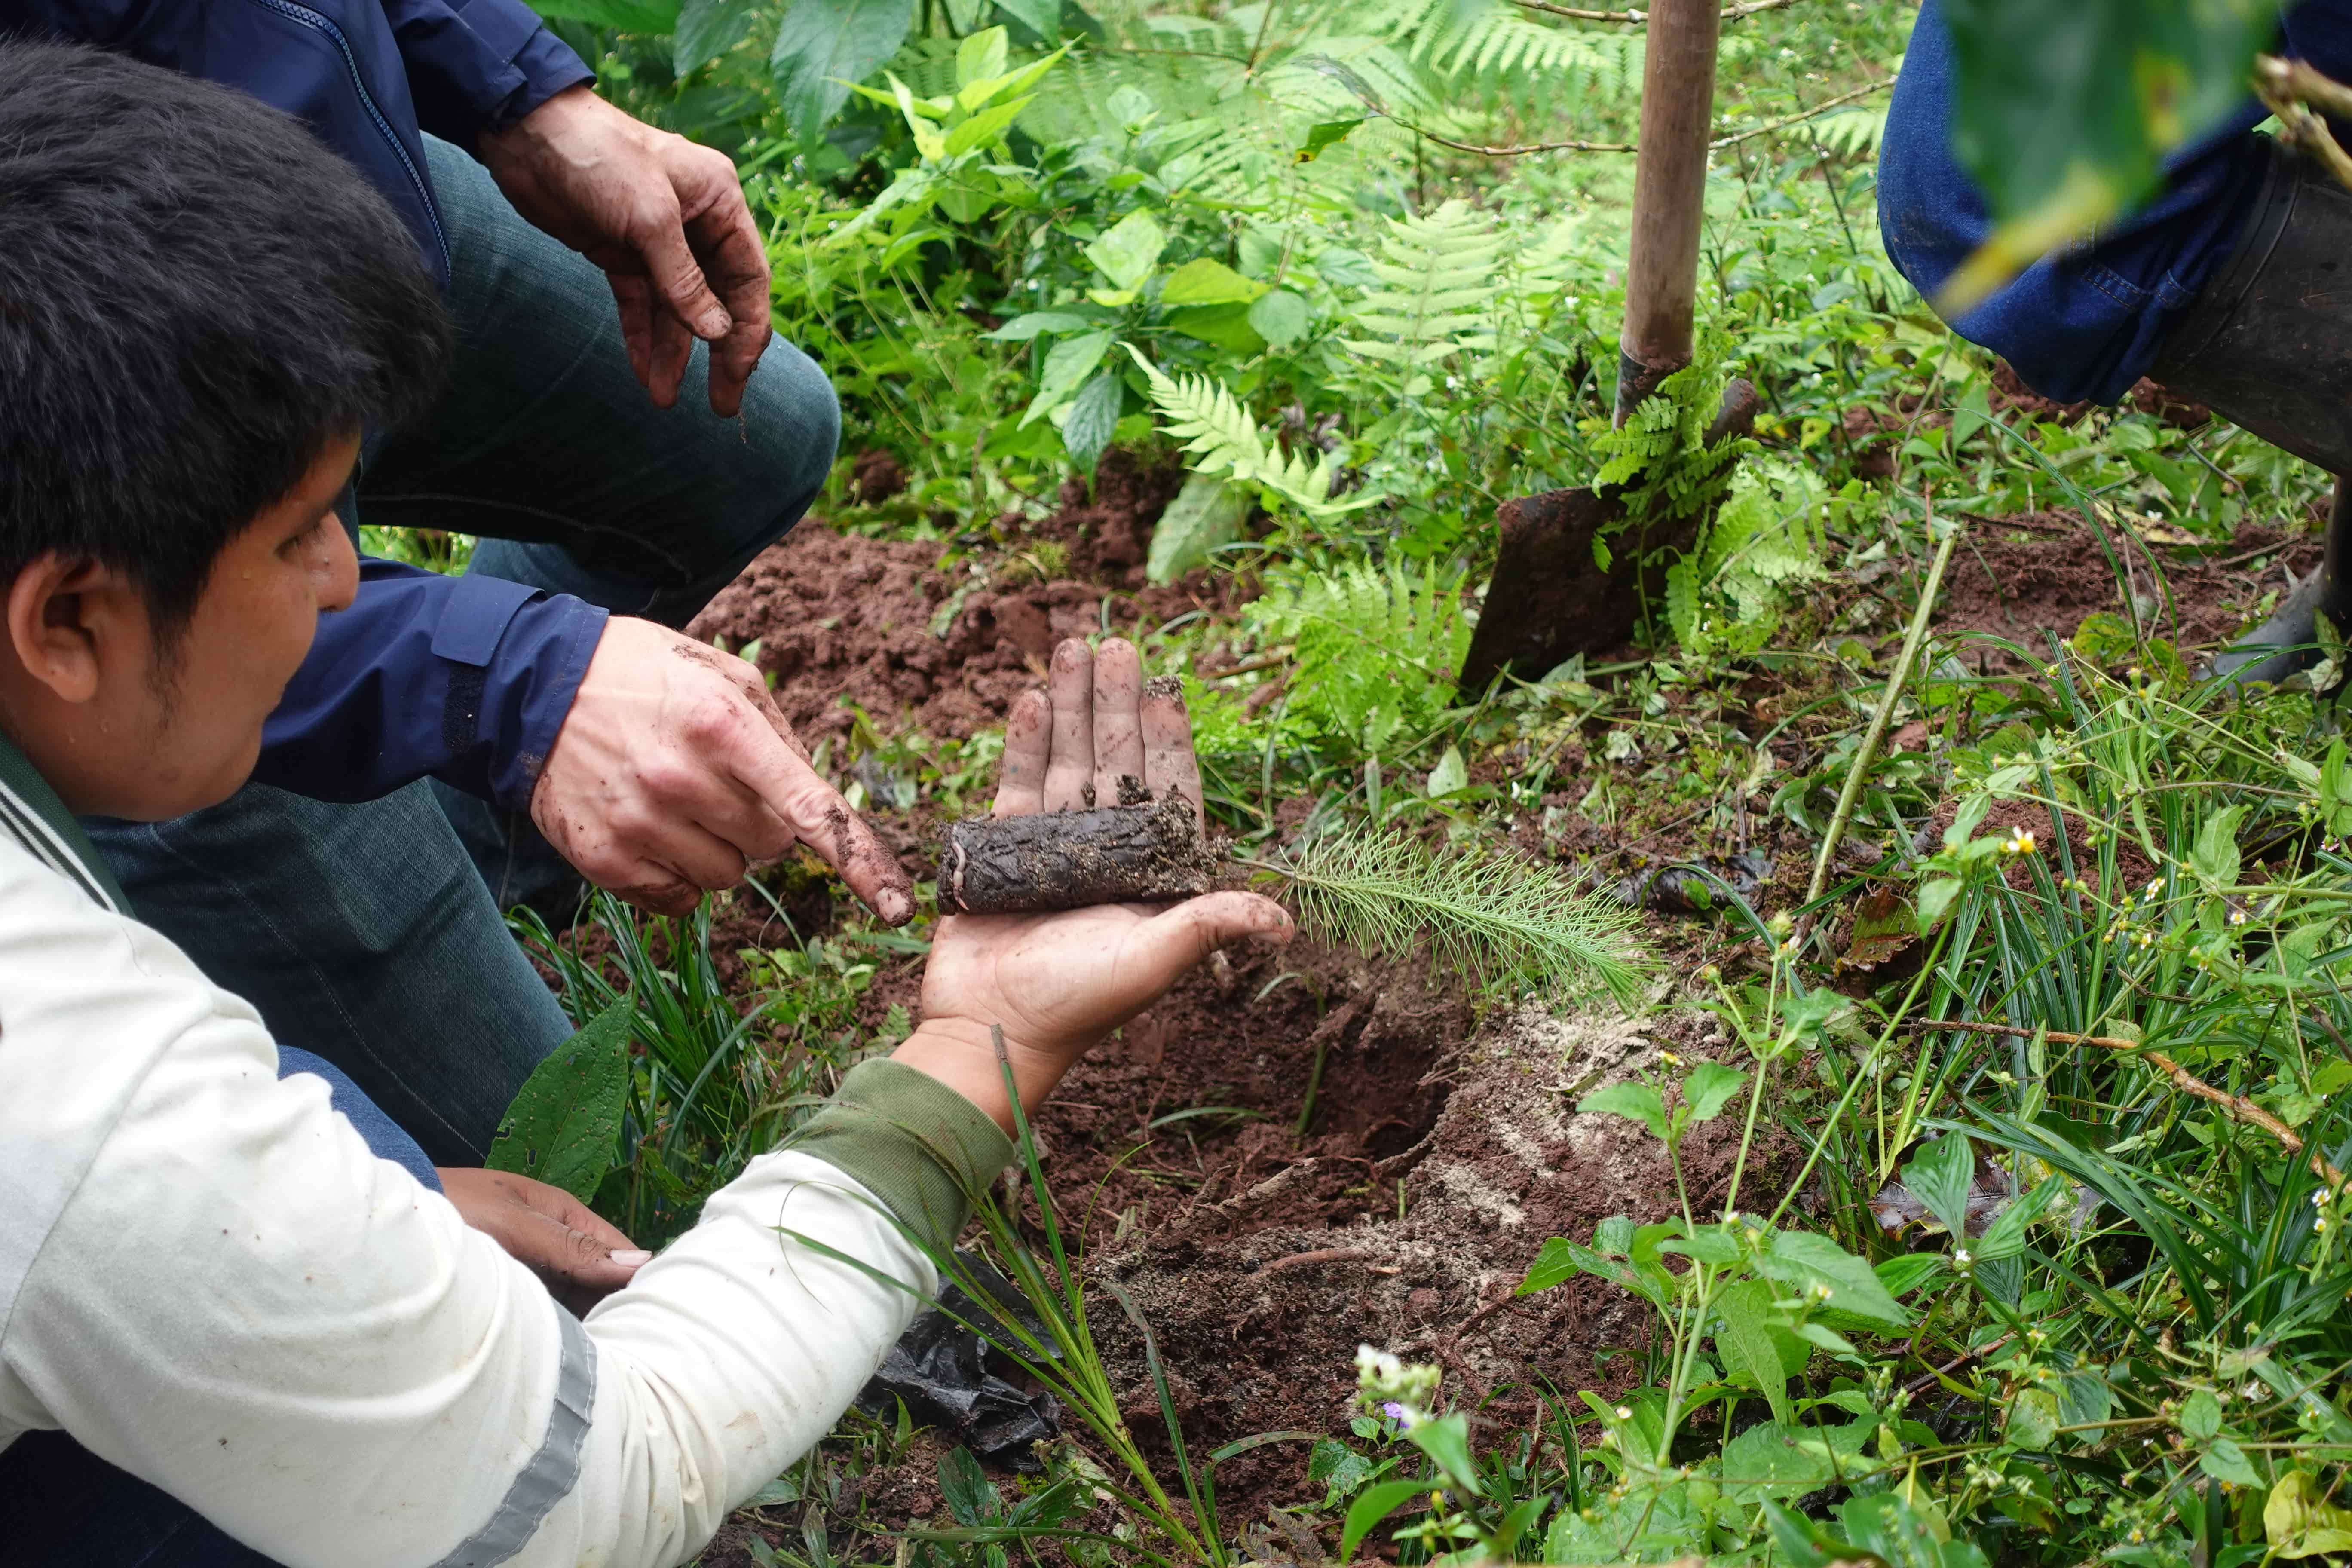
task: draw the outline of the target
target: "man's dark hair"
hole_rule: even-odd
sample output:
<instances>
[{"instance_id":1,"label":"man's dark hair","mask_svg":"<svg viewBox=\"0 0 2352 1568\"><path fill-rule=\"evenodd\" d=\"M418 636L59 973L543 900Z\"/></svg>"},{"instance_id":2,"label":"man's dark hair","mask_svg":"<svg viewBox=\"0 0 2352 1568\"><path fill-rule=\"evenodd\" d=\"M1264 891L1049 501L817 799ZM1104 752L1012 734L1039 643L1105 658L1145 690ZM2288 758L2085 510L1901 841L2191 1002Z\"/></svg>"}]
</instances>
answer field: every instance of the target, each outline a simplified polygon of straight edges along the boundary
<instances>
[{"instance_id":1,"label":"man's dark hair","mask_svg":"<svg viewBox=\"0 0 2352 1568\"><path fill-rule=\"evenodd\" d=\"M293 119L237 91L103 52L0 41L0 586L47 551L114 567L142 585L157 631L169 642L186 626L214 563L230 542L293 488L335 437L409 418L436 392L450 344L446 315L406 228L359 174Z\"/></svg>"}]
</instances>

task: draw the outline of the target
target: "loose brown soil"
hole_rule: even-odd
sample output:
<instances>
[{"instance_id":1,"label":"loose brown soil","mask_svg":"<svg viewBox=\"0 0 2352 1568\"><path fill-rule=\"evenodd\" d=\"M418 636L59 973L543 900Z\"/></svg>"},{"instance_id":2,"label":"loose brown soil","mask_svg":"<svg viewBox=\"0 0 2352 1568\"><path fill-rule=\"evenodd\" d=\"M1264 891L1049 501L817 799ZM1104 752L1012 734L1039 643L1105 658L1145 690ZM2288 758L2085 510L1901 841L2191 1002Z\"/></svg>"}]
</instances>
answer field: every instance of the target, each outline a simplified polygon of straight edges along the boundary
<instances>
[{"instance_id":1,"label":"loose brown soil","mask_svg":"<svg viewBox=\"0 0 2352 1568\"><path fill-rule=\"evenodd\" d=\"M1538 1385L1617 1393L1639 1370L1648 1310L1589 1278L1520 1302L1508 1295L1547 1237L1582 1237L1614 1212L1656 1219L1678 1205L1663 1150L1631 1123L1573 1110L1582 1093L1649 1067L1662 1048L1701 1058L1720 1049L1711 1019L1684 1011L1628 1022L1603 1009L1559 1020L1531 1005L1476 1012L1456 991L1417 972L1302 944L1217 956L1074 1071L1036 1121L1038 1148L1065 1223L1082 1233L1087 1274L1125 1289L1152 1325L1193 1452L1265 1431L1344 1431L1360 1342L1445 1364L1455 1397L1497 1425L1530 1418ZM785 713L811 742L849 728L853 703L879 730L961 738L998 724L1063 637L1150 626L1192 608L1230 609L1246 591L1202 574L1167 590L1139 587L1150 527L1179 478L1110 455L1092 499L1074 487L1054 518L995 522L1002 542L975 548L869 539L806 521L723 594L692 629L759 647ZM2095 610L2124 610L2103 557L2075 518L2039 514L1977 525L1947 584L1938 630L1988 632L2037 647L2042 627L2065 637ZM1754 847L1776 863L1764 895L1778 908L1808 871L1811 845L1759 815L1730 845L1697 843L1685 825L1605 831L1573 813L1571 786L1507 828L1527 851L1619 877L1650 864ZM2224 640L2287 568L2308 571L2317 542L2248 528L2236 550L2196 555L2158 546L2176 601L2162 625L2186 646ZM901 1524L940 1519L939 1443L925 1438L831 1504L834 1520ZM1244 1453L1217 1473L1229 1530L1310 1497L1303 1443ZM1137 1334L1104 1292L1095 1319L1130 1426L1153 1444L1161 1424ZM1692 1205L1719 1204L1739 1131L1729 1116L1697 1131L1683 1151ZM715 1568L748 1565L743 1531L795 1550L803 1505L740 1516L702 1561ZM1706 921L1663 923L1658 945L1682 971L1722 957L1730 932ZM885 971L866 1000L876 1022L892 1002L916 1006L919 971L910 960ZM1750 1182L1777 1193L1792 1152L1765 1136ZM912 857L931 825L883 812L877 829ZM1761 734L1790 695L1760 686L1739 695ZM824 923L822 893L794 911Z\"/></svg>"}]
</instances>

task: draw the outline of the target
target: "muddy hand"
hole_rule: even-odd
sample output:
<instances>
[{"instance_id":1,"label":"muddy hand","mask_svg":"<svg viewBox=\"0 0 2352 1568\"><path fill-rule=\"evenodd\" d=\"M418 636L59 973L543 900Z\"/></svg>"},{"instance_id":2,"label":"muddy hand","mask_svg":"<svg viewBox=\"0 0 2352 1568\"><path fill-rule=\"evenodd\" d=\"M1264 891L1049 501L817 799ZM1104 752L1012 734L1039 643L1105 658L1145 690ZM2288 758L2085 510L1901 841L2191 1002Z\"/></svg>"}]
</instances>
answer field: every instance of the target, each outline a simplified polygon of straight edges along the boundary
<instances>
[{"instance_id":1,"label":"muddy hand","mask_svg":"<svg viewBox=\"0 0 2352 1568\"><path fill-rule=\"evenodd\" d=\"M888 925L903 924L913 913L912 885L894 856L835 789L816 773L755 667L649 621L614 616L608 624L531 796L532 819L555 847L592 882L650 910L675 915L693 910L704 891L734 886L751 864L773 859L797 842L810 847Z\"/></svg>"},{"instance_id":2,"label":"muddy hand","mask_svg":"<svg viewBox=\"0 0 2352 1568\"><path fill-rule=\"evenodd\" d=\"M575 1312L584 1312L607 1295L625 1286L652 1253L635 1248L628 1237L562 1190L521 1175L474 1168L440 1168L444 1194L470 1227L490 1236L508 1254L532 1269L558 1300Z\"/></svg>"},{"instance_id":3,"label":"muddy hand","mask_svg":"<svg viewBox=\"0 0 2352 1568\"><path fill-rule=\"evenodd\" d=\"M1286 942L1293 927L1282 907L1256 894L1221 890L1168 907L1111 904L1047 915L951 916L940 921L920 997L924 1022L894 1057L948 1083L1010 1128L1013 1121L991 1037L1001 1026L1021 1102L1033 1110L1085 1051L1158 1000L1184 973L1217 949L1247 938ZM1083 642L1066 641L1054 654L1047 693L1028 693L1016 705L1010 722L996 814L1009 816L1116 801L1118 778L1140 776L1155 795L1176 788L1198 807L1201 784L1180 689L1169 677L1145 680L1135 647L1115 637L1091 652Z\"/></svg>"}]
</instances>

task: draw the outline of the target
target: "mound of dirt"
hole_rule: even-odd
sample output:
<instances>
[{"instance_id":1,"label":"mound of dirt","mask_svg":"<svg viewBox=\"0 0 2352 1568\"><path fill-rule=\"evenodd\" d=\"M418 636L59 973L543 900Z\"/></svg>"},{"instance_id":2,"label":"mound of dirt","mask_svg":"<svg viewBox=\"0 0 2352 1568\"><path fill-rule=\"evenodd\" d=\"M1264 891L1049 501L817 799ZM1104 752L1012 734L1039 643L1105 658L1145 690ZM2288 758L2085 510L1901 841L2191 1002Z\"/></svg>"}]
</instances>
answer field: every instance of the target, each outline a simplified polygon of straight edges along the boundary
<instances>
[{"instance_id":1,"label":"mound of dirt","mask_svg":"<svg viewBox=\"0 0 2352 1568\"><path fill-rule=\"evenodd\" d=\"M723 636L733 649L753 644L787 718L810 743L852 726L852 703L887 731L913 728L937 739L961 739L1002 722L1013 698L1041 679L1053 647L1065 637L1149 626L1194 608L1228 608L1245 595L1230 578L1200 572L1162 588L1141 585L1152 527L1181 479L1181 469L1141 468L1120 452L1105 457L1092 500L1076 481L1064 488L1062 511L1014 530L1017 538L1059 543L1075 575L1048 581L1019 580L1020 558L991 574L969 560L952 567L948 545L842 534L813 517L760 556L687 629L702 641Z\"/></svg>"},{"instance_id":2,"label":"mound of dirt","mask_svg":"<svg viewBox=\"0 0 2352 1568\"><path fill-rule=\"evenodd\" d=\"M1979 632L2014 642L2037 654L2044 650L2043 632L2067 637L2094 612L2129 615L2123 591L2095 533L2073 511L2044 511L1979 521L1952 557L1934 624L1944 634ZM2108 538L2124 556L2127 578L2153 632L2184 650L2218 647L2244 628L2265 593L2285 589L2284 571L2300 577L2316 568L2324 548L2318 535L2290 536L2282 529L2250 523L2242 525L2230 550L2209 555L2140 542L2110 530ZM2019 664L2006 651L1980 646L1968 658L1997 671ZM2151 552L2164 571L2160 585L2150 562Z\"/></svg>"}]
</instances>

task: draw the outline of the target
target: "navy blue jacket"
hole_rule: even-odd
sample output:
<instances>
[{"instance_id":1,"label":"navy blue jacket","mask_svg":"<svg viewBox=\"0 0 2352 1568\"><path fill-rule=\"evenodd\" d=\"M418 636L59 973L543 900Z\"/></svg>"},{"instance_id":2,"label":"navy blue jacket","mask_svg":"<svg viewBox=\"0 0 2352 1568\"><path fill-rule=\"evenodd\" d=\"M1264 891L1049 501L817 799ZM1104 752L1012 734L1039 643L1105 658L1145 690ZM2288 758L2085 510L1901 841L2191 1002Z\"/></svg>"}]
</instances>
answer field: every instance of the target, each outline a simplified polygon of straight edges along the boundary
<instances>
[{"instance_id":1,"label":"navy blue jacket","mask_svg":"<svg viewBox=\"0 0 2352 1568\"><path fill-rule=\"evenodd\" d=\"M0 37L85 42L242 89L301 119L393 203L446 288L449 258L423 153L422 130L467 147L593 73L520 0L0 0ZM602 608L491 579L449 578L380 561L365 561L354 606L322 617L316 645L268 724L257 780L322 799L367 799L428 773L504 805L524 807L606 620Z\"/></svg>"}]
</instances>

